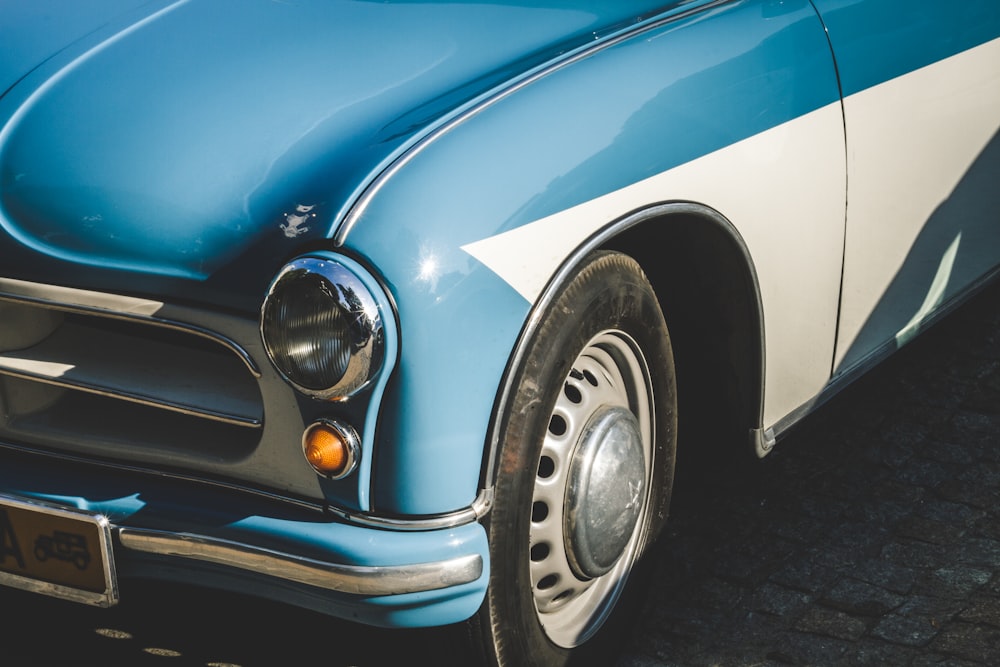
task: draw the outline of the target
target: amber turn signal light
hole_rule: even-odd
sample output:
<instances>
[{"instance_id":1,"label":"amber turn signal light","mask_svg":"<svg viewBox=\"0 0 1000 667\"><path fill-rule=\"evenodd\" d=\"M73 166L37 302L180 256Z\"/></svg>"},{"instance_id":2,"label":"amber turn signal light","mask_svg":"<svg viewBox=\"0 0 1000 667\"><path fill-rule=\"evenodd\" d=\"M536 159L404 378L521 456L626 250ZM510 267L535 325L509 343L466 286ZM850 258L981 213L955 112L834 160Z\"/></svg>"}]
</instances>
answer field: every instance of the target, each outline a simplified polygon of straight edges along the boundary
<instances>
[{"instance_id":1,"label":"amber turn signal light","mask_svg":"<svg viewBox=\"0 0 1000 667\"><path fill-rule=\"evenodd\" d=\"M360 451L359 438L353 428L340 422L329 420L320 420L311 424L305 431L302 438L303 452L310 465L319 473L333 479L341 479L356 470Z\"/></svg>"}]
</instances>

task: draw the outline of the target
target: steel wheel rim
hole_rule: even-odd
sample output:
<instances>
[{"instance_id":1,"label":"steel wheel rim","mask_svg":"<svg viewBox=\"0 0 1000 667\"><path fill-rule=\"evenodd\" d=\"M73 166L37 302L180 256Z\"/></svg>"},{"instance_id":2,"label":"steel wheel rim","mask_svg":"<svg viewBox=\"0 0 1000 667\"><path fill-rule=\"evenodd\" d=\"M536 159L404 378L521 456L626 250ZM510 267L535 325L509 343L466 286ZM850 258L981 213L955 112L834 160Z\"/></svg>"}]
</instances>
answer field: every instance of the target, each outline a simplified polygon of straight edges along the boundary
<instances>
[{"instance_id":1,"label":"steel wheel rim","mask_svg":"<svg viewBox=\"0 0 1000 667\"><path fill-rule=\"evenodd\" d=\"M534 604L537 616L549 639L563 648L572 648L586 642L603 624L620 596L639 551L649 505L654 436L653 411L653 392L647 364L638 345L630 335L618 330L607 330L592 338L573 362L572 369L562 385L544 439L533 491L532 516L529 532L529 566ZM641 488L637 496L641 504L632 530L621 549L621 554L607 572L590 578L582 577L574 563L565 514L570 502L568 497L572 470L588 425L610 409L622 414L626 410L634 424L641 449Z\"/></svg>"}]
</instances>

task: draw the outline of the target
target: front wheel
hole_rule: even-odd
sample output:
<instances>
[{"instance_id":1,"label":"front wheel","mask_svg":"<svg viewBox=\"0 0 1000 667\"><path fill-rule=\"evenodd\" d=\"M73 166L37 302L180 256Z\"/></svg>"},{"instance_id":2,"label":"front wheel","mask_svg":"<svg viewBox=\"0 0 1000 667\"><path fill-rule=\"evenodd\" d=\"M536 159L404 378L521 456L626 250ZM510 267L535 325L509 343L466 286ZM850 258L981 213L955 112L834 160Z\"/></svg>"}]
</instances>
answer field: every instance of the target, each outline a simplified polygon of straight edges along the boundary
<instances>
[{"instance_id":1,"label":"front wheel","mask_svg":"<svg viewBox=\"0 0 1000 667\"><path fill-rule=\"evenodd\" d=\"M488 520L492 568L487 598L474 624L491 663L499 666L606 664L628 626L643 568L642 557L666 518L673 475L676 433L673 359L666 325L653 290L636 261L621 253L601 252L589 256L556 294L528 342L510 388L508 406L499 423L500 446L494 505Z\"/></svg>"}]
</instances>

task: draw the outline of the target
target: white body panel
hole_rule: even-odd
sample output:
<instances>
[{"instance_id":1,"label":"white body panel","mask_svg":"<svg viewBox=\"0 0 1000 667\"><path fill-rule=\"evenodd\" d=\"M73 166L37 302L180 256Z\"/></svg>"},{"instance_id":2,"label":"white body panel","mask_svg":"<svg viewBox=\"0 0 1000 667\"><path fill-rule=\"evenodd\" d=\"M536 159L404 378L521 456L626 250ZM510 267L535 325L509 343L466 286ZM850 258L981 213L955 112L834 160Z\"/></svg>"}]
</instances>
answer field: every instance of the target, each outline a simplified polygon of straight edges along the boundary
<instances>
[{"instance_id":1,"label":"white body panel","mask_svg":"<svg viewBox=\"0 0 1000 667\"><path fill-rule=\"evenodd\" d=\"M501 277L533 304L561 264L591 236L614 220L655 202L688 201L709 204L732 222L742 236L757 268L765 317L766 390L765 423L770 424L819 394L830 377L840 285L844 222L845 190L844 137L840 104L833 104L713 153L624 188L505 233L462 247Z\"/></svg>"},{"instance_id":2,"label":"white body panel","mask_svg":"<svg viewBox=\"0 0 1000 667\"><path fill-rule=\"evenodd\" d=\"M846 98L845 110L849 147L849 196L842 315L835 368L842 373L884 344L894 340L897 347L911 337L934 310L997 264L1000 244L1000 42L996 40Z\"/></svg>"}]
</instances>

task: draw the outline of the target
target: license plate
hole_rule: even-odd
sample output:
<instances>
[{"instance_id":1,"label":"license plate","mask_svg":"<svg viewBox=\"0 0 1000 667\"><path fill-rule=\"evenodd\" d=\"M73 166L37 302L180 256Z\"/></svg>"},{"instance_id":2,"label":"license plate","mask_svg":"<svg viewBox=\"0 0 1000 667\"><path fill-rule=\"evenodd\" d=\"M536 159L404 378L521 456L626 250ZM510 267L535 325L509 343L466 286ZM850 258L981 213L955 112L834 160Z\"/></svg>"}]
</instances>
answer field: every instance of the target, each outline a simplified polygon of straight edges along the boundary
<instances>
[{"instance_id":1,"label":"license plate","mask_svg":"<svg viewBox=\"0 0 1000 667\"><path fill-rule=\"evenodd\" d=\"M105 516L65 508L38 501L0 496L0 584L103 607L113 606L118 600L109 522Z\"/></svg>"}]
</instances>

